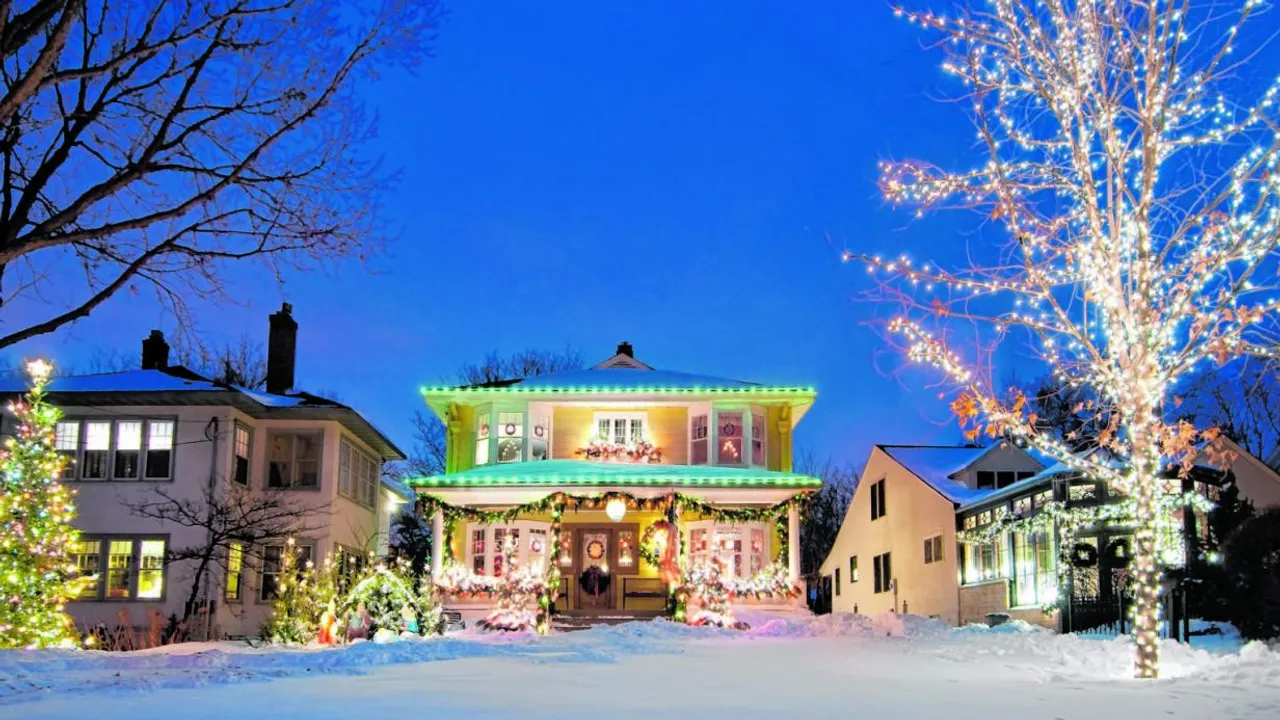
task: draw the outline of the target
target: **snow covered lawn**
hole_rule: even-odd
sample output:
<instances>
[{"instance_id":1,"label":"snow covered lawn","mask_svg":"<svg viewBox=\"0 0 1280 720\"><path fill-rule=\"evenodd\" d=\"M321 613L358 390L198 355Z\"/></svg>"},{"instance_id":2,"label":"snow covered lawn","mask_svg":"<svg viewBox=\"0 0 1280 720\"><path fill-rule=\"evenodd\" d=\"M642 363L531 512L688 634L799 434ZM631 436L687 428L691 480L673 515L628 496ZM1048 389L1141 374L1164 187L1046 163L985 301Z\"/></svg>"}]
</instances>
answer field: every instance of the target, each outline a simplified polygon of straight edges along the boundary
<instances>
[{"instance_id":1,"label":"snow covered lawn","mask_svg":"<svg viewBox=\"0 0 1280 720\"><path fill-rule=\"evenodd\" d=\"M993 709L1006 716L1089 719L1158 717L1274 718L1280 703L1280 651L1221 639L1206 643L1210 650L1166 644L1163 679L1152 684L1128 680L1129 648L1124 639L1085 639L1042 632L951 628L920 618L829 616L810 620L746 618L754 627L748 632L696 629L657 620L543 638L473 634L386 645L363 644L330 650L253 649L233 644L196 644L131 653L41 651L0 653L0 718L241 718L468 717L696 716L777 717L778 712L833 716L991 718Z\"/></svg>"}]
</instances>

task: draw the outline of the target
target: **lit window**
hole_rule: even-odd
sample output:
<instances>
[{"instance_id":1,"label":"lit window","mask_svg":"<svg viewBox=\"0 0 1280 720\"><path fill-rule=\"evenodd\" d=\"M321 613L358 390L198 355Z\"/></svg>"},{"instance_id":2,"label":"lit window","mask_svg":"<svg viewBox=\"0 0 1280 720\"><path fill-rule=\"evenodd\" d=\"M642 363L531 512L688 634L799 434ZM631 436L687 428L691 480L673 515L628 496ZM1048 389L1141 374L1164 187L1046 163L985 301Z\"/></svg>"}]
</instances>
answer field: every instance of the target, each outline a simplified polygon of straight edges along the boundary
<instances>
[{"instance_id":1,"label":"lit window","mask_svg":"<svg viewBox=\"0 0 1280 720\"><path fill-rule=\"evenodd\" d=\"M113 479L135 479L139 476L142 441L142 421L116 421L116 446L113 471Z\"/></svg>"},{"instance_id":2,"label":"lit window","mask_svg":"<svg viewBox=\"0 0 1280 720\"><path fill-rule=\"evenodd\" d=\"M627 447L634 447L648 440L647 413L628 413L614 414L595 414L595 421L597 432L596 441Z\"/></svg>"},{"instance_id":3,"label":"lit window","mask_svg":"<svg viewBox=\"0 0 1280 720\"><path fill-rule=\"evenodd\" d=\"M147 423L148 436L146 460L145 477L151 479L168 479L171 474L171 469L174 427L173 421L158 421L152 420Z\"/></svg>"},{"instance_id":4,"label":"lit window","mask_svg":"<svg viewBox=\"0 0 1280 720\"><path fill-rule=\"evenodd\" d=\"M225 588L225 596L228 601L238 601L242 599L244 548L243 543L234 541L229 545L227 563L227 576Z\"/></svg>"},{"instance_id":5,"label":"lit window","mask_svg":"<svg viewBox=\"0 0 1280 720\"><path fill-rule=\"evenodd\" d=\"M233 480L241 485L247 486L249 482L251 436L249 429L237 423L235 427L234 440L234 455L235 459L233 471Z\"/></svg>"},{"instance_id":6,"label":"lit window","mask_svg":"<svg viewBox=\"0 0 1280 720\"><path fill-rule=\"evenodd\" d=\"M709 434L708 415L702 414L691 417L691 465L706 465L709 460L708 448Z\"/></svg>"},{"instance_id":7,"label":"lit window","mask_svg":"<svg viewBox=\"0 0 1280 720\"><path fill-rule=\"evenodd\" d=\"M850 556L849 575L849 582L854 583L858 582L860 578L858 566L858 560L857 556Z\"/></svg>"},{"instance_id":8,"label":"lit window","mask_svg":"<svg viewBox=\"0 0 1280 720\"><path fill-rule=\"evenodd\" d=\"M543 413L531 415L531 435L529 439L530 447L530 460L537 461L549 459L550 455L549 450L551 435L551 413Z\"/></svg>"},{"instance_id":9,"label":"lit window","mask_svg":"<svg viewBox=\"0 0 1280 720\"><path fill-rule=\"evenodd\" d=\"M164 576L165 540L142 540L141 545L138 568L138 586L136 597L140 599L158 599L163 596Z\"/></svg>"},{"instance_id":10,"label":"lit window","mask_svg":"<svg viewBox=\"0 0 1280 720\"><path fill-rule=\"evenodd\" d=\"M548 549L549 522L519 521L504 525L485 525L472 523L467 526L471 542L468 549L468 564L474 573L480 575L501 576L505 574L508 560L514 561L517 567L543 566ZM572 530L562 528L560 565L572 565L571 542ZM508 552L515 552L509 559Z\"/></svg>"},{"instance_id":11,"label":"lit window","mask_svg":"<svg viewBox=\"0 0 1280 720\"><path fill-rule=\"evenodd\" d=\"M105 479L107 475L108 458L110 450L110 440L112 423L108 421L91 421L85 423L85 445L82 460L82 466L81 478L86 479Z\"/></svg>"},{"instance_id":12,"label":"lit window","mask_svg":"<svg viewBox=\"0 0 1280 720\"><path fill-rule=\"evenodd\" d=\"M74 478L76 474L76 462L79 445L80 423L76 421L61 421L56 424L55 433L55 449L64 456L65 462L61 478Z\"/></svg>"},{"instance_id":13,"label":"lit window","mask_svg":"<svg viewBox=\"0 0 1280 720\"><path fill-rule=\"evenodd\" d=\"M93 581L84 588L78 597L82 598L97 599L101 584L101 577L96 577L100 571L101 548L101 541L97 539L85 539L81 538L72 545L72 557L81 577L94 577Z\"/></svg>"},{"instance_id":14,"label":"lit window","mask_svg":"<svg viewBox=\"0 0 1280 720\"><path fill-rule=\"evenodd\" d=\"M499 412L498 417L497 462L502 463L520 462L523 458L523 438L524 412Z\"/></svg>"},{"instance_id":15,"label":"lit window","mask_svg":"<svg viewBox=\"0 0 1280 720\"><path fill-rule=\"evenodd\" d=\"M106 589L106 597L110 599L126 599L130 596L134 559L133 555L134 545L133 540L111 540L109 543L108 566Z\"/></svg>"},{"instance_id":16,"label":"lit window","mask_svg":"<svg viewBox=\"0 0 1280 720\"><path fill-rule=\"evenodd\" d=\"M270 448L269 469L267 483L267 488L317 488L319 484L319 470L322 435L318 433L299 433L295 434L273 434L269 436Z\"/></svg>"},{"instance_id":17,"label":"lit window","mask_svg":"<svg viewBox=\"0 0 1280 720\"><path fill-rule=\"evenodd\" d=\"M767 525L760 523L748 523L729 525L716 525L708 521L696 521L688 524L689 555L694 563L707 561L716 556L724 562L724 576L746 579L761 571L768 562L769 554Z\"/></svg>"},{"instance_id":18,"label":"lit window","mask_svg":"<svg viewBox=\"0 0 1280 720\"><path fill-rule=\"evenodd\" d=\"M722 412L717 414L717 465L731 465L743 463L743 412Z\"/></svg>"}]
</instances>

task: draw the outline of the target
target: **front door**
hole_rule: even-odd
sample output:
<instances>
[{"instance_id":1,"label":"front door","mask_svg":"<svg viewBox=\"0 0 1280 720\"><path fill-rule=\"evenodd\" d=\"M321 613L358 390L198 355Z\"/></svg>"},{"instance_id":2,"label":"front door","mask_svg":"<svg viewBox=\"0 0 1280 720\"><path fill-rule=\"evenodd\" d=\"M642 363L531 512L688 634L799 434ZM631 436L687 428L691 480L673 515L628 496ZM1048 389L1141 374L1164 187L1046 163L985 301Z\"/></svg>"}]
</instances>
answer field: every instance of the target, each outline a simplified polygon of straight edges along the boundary
<instances>
[{"instance_id":1,"label":"front door","mask_svg":"<svg viewBox=\"0 0 1280 720\"><path fill-rule=\"evenodd\" d=\"M578 586L579 607L584 610L599 610L611 608L614 591L613 583L614 575L613 569L609 565L613 542L613 530L609 529L579 529L578 546L580 555L578 567L580 572L576 579Z\"/></svg>"}]
</instances>

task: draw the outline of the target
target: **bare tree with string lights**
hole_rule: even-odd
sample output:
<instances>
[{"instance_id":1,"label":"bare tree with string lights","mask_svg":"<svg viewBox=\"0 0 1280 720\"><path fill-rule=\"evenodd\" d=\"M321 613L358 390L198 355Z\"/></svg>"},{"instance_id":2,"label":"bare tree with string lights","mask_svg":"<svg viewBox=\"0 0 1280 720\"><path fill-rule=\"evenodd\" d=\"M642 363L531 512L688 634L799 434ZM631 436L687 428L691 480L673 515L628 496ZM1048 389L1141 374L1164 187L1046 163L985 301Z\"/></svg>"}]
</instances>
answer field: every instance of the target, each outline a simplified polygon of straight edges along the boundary
<instances>
[{"instance_id":1,"label":"bare tree with string lights","mask_svg":"<svg viewBox=\"0 0 1280 720\"><path fill-rule=\"evenodd\" d=\"M946 71L963 82L978 134L981 159L973 169L952 171L919 161L890 161L881 166L881 188L888 201L917 211L964 208L983 214L983 238L1001 238L965 267L946 269L932 264L849 253L879 278L876 297L902 303L903 311L888 324L890 335L902 341L910 359L940 370L953 393L952 408L970 434L1013 435L1082 473L1104 481L1133 502L1135 676L1157 678L1160 574L1156 528L1175 511L1163 475L1189 467L1199 444L1215 433L1174 421L1180 379L1201 365L1244 356L1276 357L1280 293L1276 292L1280 234L1280 141L1276 103L1280 82L1249 92L1239 70L1251 57L1234 51L1265 6L1248 0L1225 16L1222 3L1114 0L992 0L983 9L946 15L898 10L898 15L938 36ZM1087 391L1089 405L1073 409L1108 418L1097 442L1109 452L1085 454L1042 428L1021 391L999 389L981 366L995 345L1016 337L1049 366L1055 382ZM972 337L973 347L960 347L955 328Z\"/></svg>"}]
</instances>

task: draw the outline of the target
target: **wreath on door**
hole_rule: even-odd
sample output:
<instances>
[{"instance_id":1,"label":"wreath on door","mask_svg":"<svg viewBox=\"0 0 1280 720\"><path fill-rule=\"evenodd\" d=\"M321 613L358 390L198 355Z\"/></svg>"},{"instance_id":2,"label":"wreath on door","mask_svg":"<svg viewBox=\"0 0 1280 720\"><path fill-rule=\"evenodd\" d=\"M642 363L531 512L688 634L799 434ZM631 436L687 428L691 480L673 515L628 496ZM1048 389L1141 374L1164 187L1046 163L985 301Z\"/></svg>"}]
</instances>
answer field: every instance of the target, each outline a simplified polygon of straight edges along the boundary
<instances>
[{"instance_id":1,"label":"wreath on door","mask_svg":"<svg viewBox=\"0 0 1280 720\"><path fill-rule=\"evenodd\" d=\"M1090 543L1078 542L1072 547L1071 556L1071 564L1075 567L1084 568L1088 568L1096 566L1098 562L1098 551L1097 547Z\"/></svg>"},{"instance_id":2,"label":"wreath on door","mask_svg":"<svg viewBox=\"0 0 1280 720\"><path fill-rule=\"evenodd\" d=\"M609 573L597 566L590 566L579 576L579 584L582 591L594 597L599 597L606 594L609 590L611 583L611 577Z\"/></svg>"}]
</instances>

